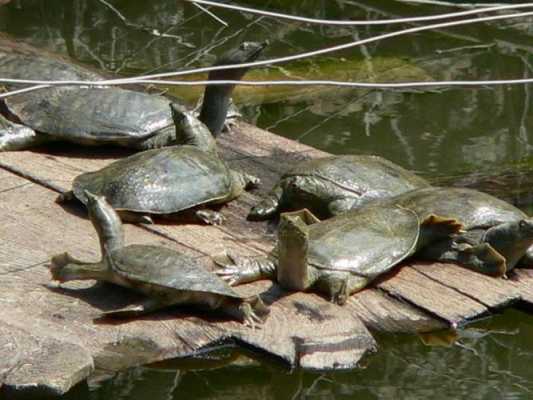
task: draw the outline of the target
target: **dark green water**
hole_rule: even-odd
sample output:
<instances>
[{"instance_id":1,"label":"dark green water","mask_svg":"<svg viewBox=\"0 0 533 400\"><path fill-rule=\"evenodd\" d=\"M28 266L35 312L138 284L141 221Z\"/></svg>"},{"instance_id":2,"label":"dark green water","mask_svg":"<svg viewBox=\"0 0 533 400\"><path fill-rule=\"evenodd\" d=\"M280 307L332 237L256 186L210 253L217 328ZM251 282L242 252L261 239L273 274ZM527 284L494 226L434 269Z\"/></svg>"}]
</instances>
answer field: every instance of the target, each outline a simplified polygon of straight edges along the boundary
<instances>
[{"instance_id":1,"label":"dark green water","mask_svg":"<svg viewBox=\"0 0 533 400\"><path fill-rule=\"evenodd\" d=\"M266 129L334 153L376 153L438 181L480 188L494 193L526 209L531 209L533 122L532 86L520 85L473 89L370 91L323 88L244 89L236 96L246 119ZM412 398L519 399L533 397L533 317L517 311L507 311L501 315L479 323L461 333L461 339L450 347L425 346L417 337L405 335L379 337L381 352L367 359L365 369L339 373L288 372L279 365L224 352L218 357L238 360L228 367L217 363L177 364L132 369L90 387L83 385L64 397L70 399L247 399L340 398L345 399ZM58 1L15 0L0 9L0 29L40 47L68 55L78 61L124 75L168 71L179 67L208 65L217 54L243 40L271 40L271 45L264 56L275 57L307 51L409 27L405 24L380 27L340 28L304 25L213 9L230 27L225 27L193 6L179 1L111 1L130 23L156 29L181 38L155 36L138 27L126 24L98 0ZM402 36L307 61L272 67L249 74L254 78L320 78L387 81L442 79L504 79L533 77L533 20L516 19ZM438 6L415 6L391 0L244 1L240 3L314 17L337 19L371 19L430 14L457 10ZM194 99L199 90L180 93Z\"/></svg>"}]
</instances>

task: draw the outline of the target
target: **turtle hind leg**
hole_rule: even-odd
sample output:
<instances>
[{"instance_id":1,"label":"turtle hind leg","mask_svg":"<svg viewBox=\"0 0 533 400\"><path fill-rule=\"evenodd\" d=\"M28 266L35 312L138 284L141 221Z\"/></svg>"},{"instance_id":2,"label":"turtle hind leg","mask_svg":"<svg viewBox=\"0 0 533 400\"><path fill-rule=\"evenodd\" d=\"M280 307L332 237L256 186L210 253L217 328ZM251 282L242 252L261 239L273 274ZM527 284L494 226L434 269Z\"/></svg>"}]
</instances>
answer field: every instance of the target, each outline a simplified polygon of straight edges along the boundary
<instances>
[{"instance_id":1,"label":"turtle hind leg","mask_svg":"<svg viewBox=\"0 0 533 400\"><path fill-rule=\"evenodd\" d=\"M367 286L369 282L369 279L364 277L348 274L345 276L333 276L328 274L328 275L321 278L318 284L322 286L324 291L328 293L330 302L340 305L344 305L348 301L349 296L361 290Z\"/></svg>"},{"instance_id":2,"label":"turtle hind leg","mask_svg":"<svg viewBox=\"0 0 533 400\"><path fill-rule=\"evenodd\" d=\"M105 312L101 314L101 318L124 319L134 318L150 313L160 310L171 305L170 303L161 301L161 300L153 298L148 298L141 301L131 305L118 309L110 311Z\"/></svg>"},{"instance_id":3,"label":"turtle hind leg","mask_svg":"<svg viewBox=\"0 0 533 400\"><path fill-rule=\"evenodd\" d=\"M282 203L283 189L279 183L278 183L265 198L261 200L258 204L251 209L247 217L248 220L255 221L260 221L269 219L274 217L281 211L282 207Z\"/></svg>"},{"instance_id":4,"label":"turtle hind leg","mask_svg":"<svg viewBox=\"0 0 533 400\"><path fill-rule=\"evenodd\" d=\"M123 222L134 223L154 224L152 218L148 215L144 214L140 214L135 212L124 210L115 210Z\"/></svg>"},{"instance_id":5,"label":"turtle hind leg","mask_svg":"<svg viewBox=\"0 0 533 400\"><path fill-rule=\"evenodd\" d=\"M248 298L243 299L227 298L221 303L219 307L222 312L241 322L245 325L253 329L263 324L270 312L269 307L265 305L260 296L256 295Z\"/></svg>"},{"instance_id":6,"label":"turtle hind leg","mask_svg":"<svg viewBox=\"0 0 533 400\"><path fill-rule=\"evenodd\" d=\"M521 258L517 267L519 268L528 269L533 269L533 246L530 246L522 258Z\"/></svg>"}]
</instances>

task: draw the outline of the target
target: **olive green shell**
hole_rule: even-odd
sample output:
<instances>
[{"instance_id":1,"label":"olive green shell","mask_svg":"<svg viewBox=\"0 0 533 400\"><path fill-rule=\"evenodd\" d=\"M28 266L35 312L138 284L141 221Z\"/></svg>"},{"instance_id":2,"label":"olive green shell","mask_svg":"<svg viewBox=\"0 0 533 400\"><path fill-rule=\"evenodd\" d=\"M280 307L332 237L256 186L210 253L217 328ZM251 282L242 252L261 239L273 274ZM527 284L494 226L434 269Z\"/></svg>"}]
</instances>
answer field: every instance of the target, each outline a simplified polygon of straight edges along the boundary
<instances>
[{"instance_id":1,"label":"olive green shell","mask_svg":"<svg viewBox=\"0 0 533 400\"><path fill-rule=\"evenodd\" d=\"M6 103L8 110L18 118L21 123L37 131L57 138L84 144L113 144L126 145L137 142L152 136L163 129L170 129L174 126L169 105L169 100L162 97L118 88L87 88L55 87L7 98Z\"/></svg>"},{"instance_id":2,"label":"olive green shell","mask_svg":"<svg viewBox=\"0 0 533 400\"><path fill-rule=\"evenodd\" d=\"M188 256L176 252L165 247L142 245L130 245L114 251L110 255L112 262L111 268L116 274L132 283L140 283L157 286L153 289L161 293L161 288L166 288L174 290L212 293L235 298L241 298L241 296L232 290L230 286L215 274L207 270L197 261Z\"/></svg>"},{"instance_id":3,"label":"olive green shell","mask_svg":"<svg viewBox=\"0 0 533 400\"><path fill-rule=\"evenodd\" d=\"M3 78L18 79L59 80L95 80L104 79L104 77L81 66L76 65L69 61L63 60L55 55L51 56L47 55L43 56L36 53L35 49L28 50L24 51L23 46L19 43L15 43L15 48L6 43L4 38L0 38L0 74ZM17 88L16 84L11 86L7 85L10 88Z\"/></svg>"},{"instance_id":4,"label":"olive green shell","mask_svg":"<svg viewBox=\"0 0 533 400\"><path fill-rule=\"evenodd\" d=\"M127 145L149 137L166 128L170 129L174 126L169 106L169 100L161 97L115 87L95 88L71 87L64 86L47 88L6 98L5 103L7 110L17 118L23 125L56 138L84 144L112 144ZM13 49L0 47L0 76L5 78L55 80L102 80L104 77L84 68L57 58L35 54L26 54Z\"/></svg>"},{"instance_id":5,"label":"olive green shell","mask_svg":"<svg viewBox=\"0 0 533 400\"><path fill-rule=\"evenodd\" d=\"M434 214L450 218L454 218L462 222L466 230L478 228L488 228L506 222L518 221L528 217L523 212L511 204L485 193L471 189L463 188L439 187L431 187L417 190L400 195L385 202L402 206L410 209L422 216L429 214Z\"/></svg>"},{"instance_id":6,"label":"olive green shell","mask_svg":"<svg viewBox=\"0 0 533 400\"><path fill-rule=\"evenodd\" d=\"M387 207L367 206L319 223L309 226L308 263L316 268L349 272L362 276L372 278L387 271L410 255L415 251L420 232L420 224L417 215L409 210L393 206ZM389 221L396 221L392 225Z\"/></svg>"},{"instance_id":7,"label":"olive green shell","mask_svg":"<svg viewBox=\"0 0 533 400\"><path fill-rule=\"evenodd\" d=\"M223 202L231 193L233 178L231 171L215 153L204 152L193 146L184 145L146 151L116 161L97 171L83 174L75 178L73 185L74 195L86 205L85 190L100 196L104 196L114 209L157 214L170 214L199 205L209 203Z\"/></svg>"},{"instance_id":8,"label":"olive green shell","mask_svg":"<svg viewBox=\"0 0 533 400\"><path fill-rule=\"evenodd\" d=\"M282 177L279 184L283 191L280 201L281 209L296 210L305 207L321 218L332 217L331 211L328 207L330 202L340 199L353 199L354 203L350 208L356 208L374 200L389 197L418 188L430 186L427 181L407 170L379 156L361 155L346 155L342 156L333 156L301 162Z\"/></svg>"}]
</instances>

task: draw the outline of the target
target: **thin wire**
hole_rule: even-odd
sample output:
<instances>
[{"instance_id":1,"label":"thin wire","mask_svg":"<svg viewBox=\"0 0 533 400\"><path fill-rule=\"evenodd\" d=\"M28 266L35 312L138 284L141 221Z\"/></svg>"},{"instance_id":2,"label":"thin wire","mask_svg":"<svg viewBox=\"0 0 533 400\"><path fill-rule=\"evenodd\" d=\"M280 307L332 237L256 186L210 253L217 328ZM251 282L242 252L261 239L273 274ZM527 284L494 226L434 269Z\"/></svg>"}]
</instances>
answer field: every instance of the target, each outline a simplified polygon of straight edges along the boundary
<instances>
[{"instance_id":1,"label":"thin wire","mask_svg":"<svg viewBox=\"0 0 533 400\"><path fill-rule=\"evenodd\" d=\"M533 12L520 13L501 15L486 17L461 20L410 28L380 35L339 45L300 54L272 59L239 64L226 65L222 66L213 66L174 72L154 74L127 78L95 81L54 81L32 80L24 80L27 83L40 85L35 87L26 88L26 91L37 90L47 86L62 85L75 85L90 86L113 85L123 85L133 83L139 83L154 79L169 77L183 76L198 73L202 73L219 70L242 68L247 68L282 63L302 59L346 49L365 44L410 33L414 33L434 29L464 25L472 23L492 21L510 18L533 16ZM0 98L9 96L12 92L5 92Z\"/></svg>"},{"instance_id":2,"label":"thin wire","mask_svg":"<svg viewBox=\"0 0 533 400\"><path fill-rule=\"evenodd\" d=\"M525 3L517 5L502 5L457 12L435 15L395 19L377 20L367 21L369 20L340 20L318 19L291 15L282 13L267 11L246 7L228 4L207 0L185 0L195 4L202 4L260 15L264 16L273 17L314 24L339 25L344 26L358 26L394 24L412 22L428 21L442 19L465 16L475 14L512 9L516 9L533 7L533 3Z\"/></svg>"},{"instance_id":3,"label":"thin wire","mask_svg":"<svg viewBox=\"0 0 533 400\"><path fill-rule=\"evenodd\" d=\"M525 78L523 79L495 80L490 80L434 81L392 82L372 83L374 82L358 82L327 80L282 80L260 81L224 80L199 80L193 81L141 80L134 82L137 83L169 86L228 85L259 86L330 86L360 88L390 88L394 89L407 88L438 87L463 86L464 87L527 84L533 83L533 78ZM4 98L16 94L20 94L28 91L34 87L21 89L16 91L0 94L0 98ZM0 79L0 82L9 81L9 79Z\"/></svg>"}]
</instances>

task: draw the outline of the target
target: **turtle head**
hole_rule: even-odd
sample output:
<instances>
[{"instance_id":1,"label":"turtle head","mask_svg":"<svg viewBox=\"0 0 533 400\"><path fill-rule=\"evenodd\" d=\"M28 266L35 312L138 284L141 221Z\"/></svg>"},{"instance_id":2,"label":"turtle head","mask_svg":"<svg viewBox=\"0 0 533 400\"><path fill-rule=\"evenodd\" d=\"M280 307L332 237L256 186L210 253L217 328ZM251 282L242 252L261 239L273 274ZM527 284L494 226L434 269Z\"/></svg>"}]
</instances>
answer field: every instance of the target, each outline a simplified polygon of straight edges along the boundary
<instances>
[{"instance_id":1,"label":"turtle head","mask_svg":"<svg viewBox=\"0 0 533 400\"><path fill-rule=\"evenodd\" d=\"M176 130L176 144L185 144L197 147L202 150L208 152L214 151L216 148L216 143L207 126L194 116L192 112L188 111L184 106L176 103L171 103L170 105L172 116Z\"/></svg>"},{"instance_id":2,"label":"turtle head","mask_svg":"<svg viewBox=\"0 0 533 400\"><path fill-rule=\"evenodd\" d=\"M528 218L517 221L504 223L497 225L487 230L484 235L483 241L489 244L500 254L505 258L507 265L507 271L511 270L526 253L528 249L533 243L533 218Z\"/></svg>"},{"instance_id":3,"label":"turtle head","mask_svg":"<svg viewBox=\"0 0 533 400\"><path fill-rule=\"evenodd\" d=\"M102 251L102 254L106 254L108 250L115 250L123 246L123 229L121 220L117 213L103 196L98 196L86 190L85 189L84 194L87 200L86 204L91 222L98 234Z\"/></svg>"},{"instance_id":4,"label":"turtle head","mask_svg":"<svg viewBox=\"0 0 533 400\"><path fill-rule=\"evenodd\" d=\"M222 131L226 118L230 104L230 97L235 85L231 84L225 85L214 84L206 86L202 107L200 112L199 119L206 124L212 135L216 137ZM216 62L213 66L223 66L228 65L243 64L255 61L259 56L268 43L268 42L259 43L255 42L245 42L240 44L238 48L229 51L223 54ZM240 80L250 67L236 67L211 71L209 74L209 80Z\"/></svg>"},{"instance_id":5,"label":"turtle head","mask_svg":"<svg viewBox=\"0 0 533 400\"><path fill-rule=\"evenodd\" d=\"M219 66L249 63L255 61L262 52L264 48L268 45L268 41L260 42L247 42L242 43L236 48L223 53L217 60L213 66ZM241 68L237 68L224 70L212 71L209 75L209 79L216 80L226 79L229 80L240 80L250 67L243 67Z\"/></svg>"},{"instance_id":6,"label":"turtle head","mask_svg":"<svg viewBox=\"0 0 533 400\"><path fill-rule=\"evenodd\" d=\"M533 218L529 218L527 219L523 219L518 222L518 228L520 232L523 237L529 237L533 238Z\"/></svg>"}]
</instances>

